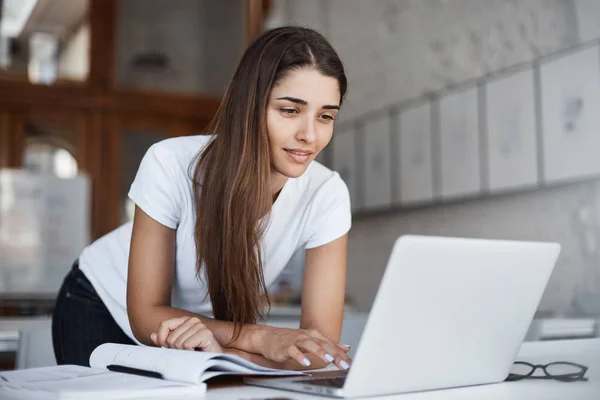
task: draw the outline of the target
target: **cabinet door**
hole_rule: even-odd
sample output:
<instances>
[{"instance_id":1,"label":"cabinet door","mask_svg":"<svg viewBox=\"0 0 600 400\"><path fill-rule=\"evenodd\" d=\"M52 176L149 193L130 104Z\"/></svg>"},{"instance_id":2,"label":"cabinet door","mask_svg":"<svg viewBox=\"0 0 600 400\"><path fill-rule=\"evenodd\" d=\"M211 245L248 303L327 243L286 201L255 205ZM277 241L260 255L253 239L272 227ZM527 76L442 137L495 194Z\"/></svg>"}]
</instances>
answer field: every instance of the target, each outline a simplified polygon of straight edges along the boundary
<instances>
[{"instance_id":1,"label":"cabinet door","mask_svg":"<svg viewBox=\"0 0 600 400\"><path fill-rule=\"evenodd\" d=\"M370 121L364 125L363 129L364 141L364 179L363 183L364 193L364 206L365 210L373 210L389 208L392 204L391 175L391 133L390 116L386 115L376 120Z\"/></svg>"},{"instance_id":2,"label":"cabinet door","mask_svg":"<svg viewBox=\"0 0 600 400\"><path fill-rule=\"evenodd\" d=\"M86 174L90 182L90 222L91 238L98 237L102 232L101 222L104 217L102 210L103 192L97 189L103 187L102 142L103 132L102 115L100 111L88 112L66 111L62 109L44 108L26 109L20 108L0 111L0 167L21 168L34 172L54 175L60 178L69 178L82 173Z\"/></svg>"},{"instance_id":3,"label":"cabinet door","mask_svg":"<svg viewBox=\"0 0 600 400\"><path fill-rule=\"evenodd\" d=\"M341 177L347 185L350 194L352 211L355 212L361 209L359 170L360 166L357 160L357 138L358 134L354 126L335 132L332 139L332 148L331 152L332 156L331 168L339 173Z\"/></svg>"},{"instance_id":4,"label":"cabinet door","mask_svg":"<svg viewBox=\"0 0 600 400\"><path fill-rule=\"evenodd\" d=\"M244 1L236 0L128 0L117 2L116 51L115 63L116 87L161 92L209 95L219 96L224 93L225 88L246 45L244 26Z\"/></svg>"},{"instance_id":5,"label":"cabinet door","mask_svg":"<svg viewBox=\"0 0 600 400\"><path fill-rule=\"evenodd\" d=\"M12 168L0 171L0 257L0 272L3 276L0 291L11 294L13 298L31 298L44 301L55 298L63 277L68 271L73 261L90 241L91 227L90 174L84 173L87 160L85 140L88 126L85 114L66 112L54 109L16 110L8 113L10 129Z\"/></svg>"},{"instance_id":6,"label":"cabinet door","mask_svg":"<svg viewBox=\"0 0 600 400\"><path fill-rule=\"evenodd\" d=\"M33 111L25 113L21 119L21 136L22 152L22 164L25 169L39 173L49 173L61 178L70 178L76 176L82 169L86 151L85 145L86 125L85 115L80 113L57 112L52 110L43 110L41 111Z\"/></svg>"},{"instance_id":7,"label":"cabinet door","mask_svg":"<svg viewBox=\"0 0 600 400\"><path fill-rule=\"evenodd\" d=\"M478 95L477 88L473 87L460 92L455 92L442 97L439 101L439 157L441 169L441 189L439 194L443 200L448 200L478 196L481 192L480 163L478 112Z\"/></svg>"},{"instance_id":8,"label":"cabinet door","mask_svg":"<svg viewBox=\"0 0 600 400\"><path fill-rule=\"evenodd\" d=\"M401 206L409 206L417 204L429 203L433 202L433 167L431 149L431 105L427 104L403 110L399 116L398 126L399 130L396 140L396 154L398 155L396 177L396 186L397 192L395 197Z\"/></svg>"}]
</instances>

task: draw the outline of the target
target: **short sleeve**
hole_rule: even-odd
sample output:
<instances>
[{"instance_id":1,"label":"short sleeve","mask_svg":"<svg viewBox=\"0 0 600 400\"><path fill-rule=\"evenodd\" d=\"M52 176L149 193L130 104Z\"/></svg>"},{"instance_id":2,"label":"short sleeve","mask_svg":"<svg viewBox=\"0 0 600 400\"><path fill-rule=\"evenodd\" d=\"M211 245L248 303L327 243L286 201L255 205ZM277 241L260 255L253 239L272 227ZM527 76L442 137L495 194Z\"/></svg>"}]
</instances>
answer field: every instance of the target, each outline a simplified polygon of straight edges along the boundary
<instances>
[{"instance_id":1,"label":"short sleeve","mask_svg":"<svg viewBox=\"0 0 600 400\"><path fill-rule=\"evenodd\" d=\"M315 196L311 205L311 215L309 223L310 234L305 246L307 249L321 246L333 241L341 237L349 231L351 227L351 206L348 188L337 172L334 172L334 174L318 191Z\"/></svg>"},{"instance_id":2,"label":"short sleeve","mask_svg":"<svg viewBox=\"0 0 600 400\"><path fill-rule=\"evenodd\" d=\"M171 151L160 146L160 142L150 147L144 156L128 193L129 198L148 215L159 223L172 229L176 229L181 218L181 193L178 187L177 168L175 156Z\"/></svg>"}]
</instances>

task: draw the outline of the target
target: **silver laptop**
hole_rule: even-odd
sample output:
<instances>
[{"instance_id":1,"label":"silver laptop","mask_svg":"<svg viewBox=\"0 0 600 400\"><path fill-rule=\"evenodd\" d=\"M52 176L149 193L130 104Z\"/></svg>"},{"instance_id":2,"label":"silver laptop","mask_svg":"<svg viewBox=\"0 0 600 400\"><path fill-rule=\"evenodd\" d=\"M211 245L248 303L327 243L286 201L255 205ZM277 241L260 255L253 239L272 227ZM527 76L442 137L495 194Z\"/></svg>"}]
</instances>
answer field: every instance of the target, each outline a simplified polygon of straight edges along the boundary
<instances>
[{"instance_id":1,"label":"silver laptop","mask_svg":"<svg viewBox=\"0 0 600 400\"><path fill-rule=\"evenodd\" d=\"M245 382L253 385L340 397L358 397L402 393L500 382L506 379L537 308L560 251L560 244L551 243L419 236L401 236L395 243L351 367L347 374L335 371L313 373L309 376L286 378L246 378Z\"/></svg>"}]
</instances>

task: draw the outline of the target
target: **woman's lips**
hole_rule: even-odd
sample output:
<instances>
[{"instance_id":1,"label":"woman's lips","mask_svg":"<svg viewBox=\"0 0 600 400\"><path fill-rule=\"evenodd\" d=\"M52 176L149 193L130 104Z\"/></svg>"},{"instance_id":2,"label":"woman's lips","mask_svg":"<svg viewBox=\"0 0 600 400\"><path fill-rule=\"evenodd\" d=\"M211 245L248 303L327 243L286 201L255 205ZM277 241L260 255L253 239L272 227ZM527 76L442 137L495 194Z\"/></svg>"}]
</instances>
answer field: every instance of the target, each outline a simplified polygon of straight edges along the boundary
<instances>
[{"instance_id":1,"label":"woman's lips","mask_svg":"<svg viewBox=\"0 0 600 400\"><path fill-rule=\"evenodd\" d=\"M297 149L284 149L285 151L292 160L298 163L302 164L307 162L310 158L312 154L313 153L308 151Z\"/></svg>"}]
</instances>

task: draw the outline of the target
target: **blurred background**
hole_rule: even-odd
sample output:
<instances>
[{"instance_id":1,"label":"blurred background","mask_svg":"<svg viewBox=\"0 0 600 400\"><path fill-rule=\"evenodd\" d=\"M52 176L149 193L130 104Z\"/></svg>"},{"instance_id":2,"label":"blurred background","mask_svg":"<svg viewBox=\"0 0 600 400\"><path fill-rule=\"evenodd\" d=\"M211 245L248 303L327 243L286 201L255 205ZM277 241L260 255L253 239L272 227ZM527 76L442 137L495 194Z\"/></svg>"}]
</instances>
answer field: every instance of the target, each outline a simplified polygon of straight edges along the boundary
<instances>
[{"instance_id":1,"label":"blurred background","mask_svg":"<svg viewBox=\"0 0 600 400\"><path fill-rule=\"evenodd\" d=\"M292 24L314 28L328 38L346 66L350 90L337 120L333 141L319 157L319 161L340 173L351 191L353 215L348 258L347 296L348 316L364 319L371 306L395 239L403 233L555 241L562 245L562 252L528 335L528 340L597 336L600 313L600 29L600 2L596 0L231 0L0 0L0 325L0 367L13 364L20 331L31 321L47 321L59 284L84 245L131 219L133 207L126 195L144 152L154 143L169 137L201 133L216 111L220 98L241 54L252 39L265 29ZM270 291L275 301L269 320L284 324L298 322L303 255L299 252Z\"/></svg>"}]
</instances>

